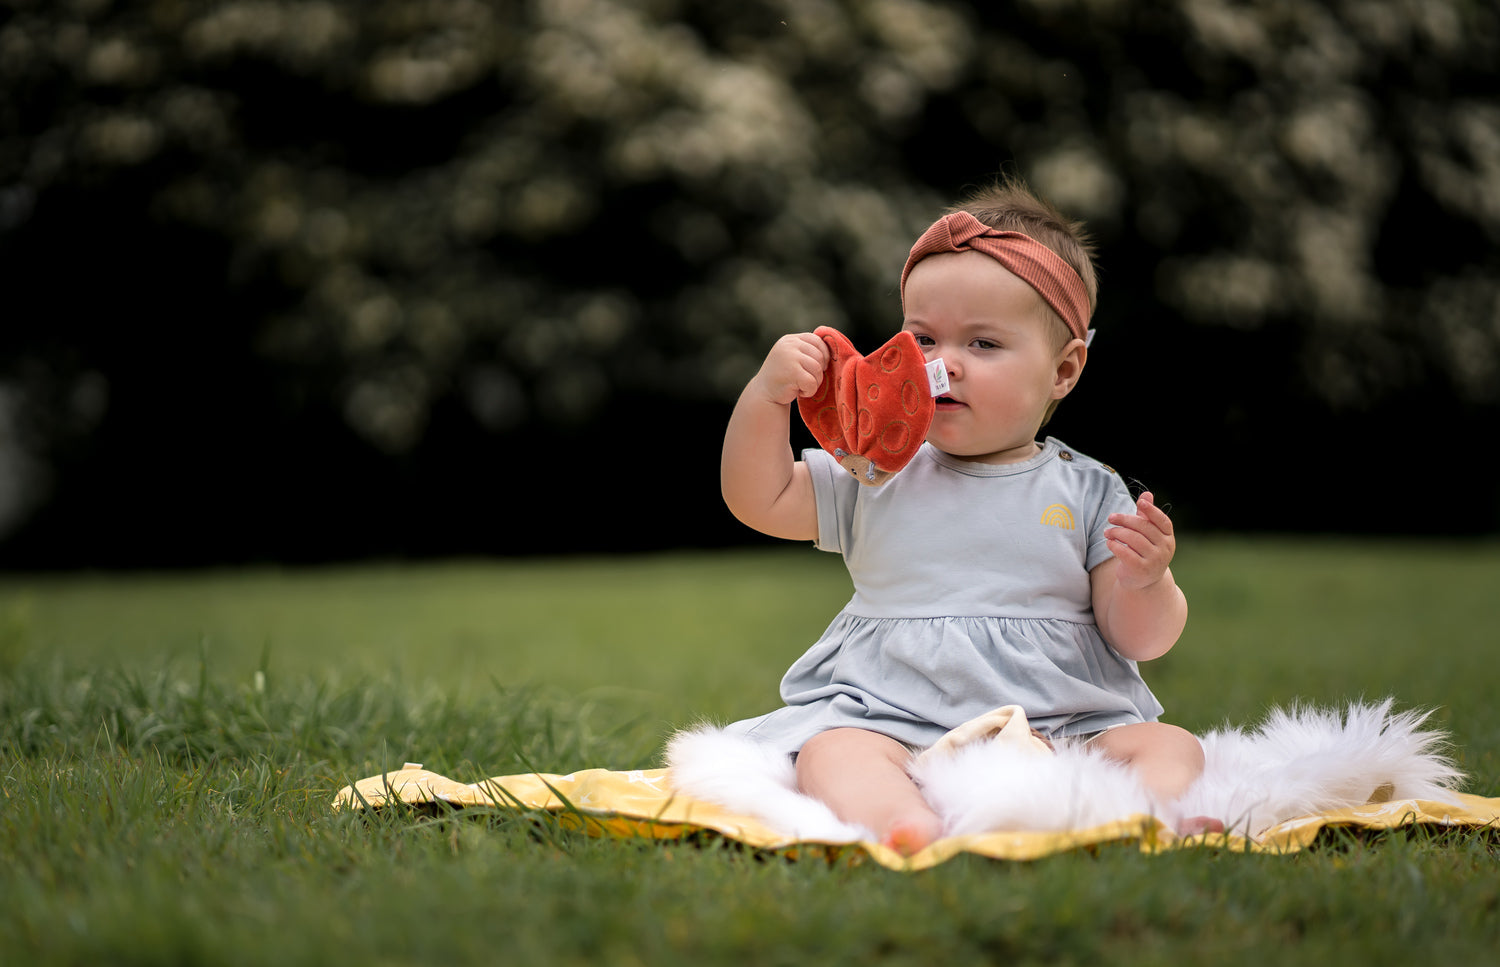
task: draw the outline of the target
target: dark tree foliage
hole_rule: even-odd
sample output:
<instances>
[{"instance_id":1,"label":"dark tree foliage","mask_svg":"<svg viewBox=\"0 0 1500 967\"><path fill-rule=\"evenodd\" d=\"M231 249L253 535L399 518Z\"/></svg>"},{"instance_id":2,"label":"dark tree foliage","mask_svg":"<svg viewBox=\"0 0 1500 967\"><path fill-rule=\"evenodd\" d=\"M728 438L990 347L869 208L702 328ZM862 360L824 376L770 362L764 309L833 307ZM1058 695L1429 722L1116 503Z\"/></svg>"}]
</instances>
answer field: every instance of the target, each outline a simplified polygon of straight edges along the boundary
<instances>
[{"instance_id":1,"label":"dark tree foliage","mask_svg":"<svg viewBox=\"0 0 1500 967\"><path fill-rule=\"evenodd\" d=\"M718 435L733 399L777 334L828 323L871 348L900 323L895 280L910 240L961 191L1005 169L1093 227L1103 269L1093 366L1050 430L1166 494L1185 527L1270 530L1492 532L1500 525L1498 484L1466 482L1459 511L1391 514L1396 495L1436 491L1434 465L1472 459L1500 411L1500 12L1474 0L1169 0L1052 0L968 5L920 0L211 0L2 0L0 37L0 562L15 567L330 559L365 555L503 553L704 545L747 537L717 503Z\"/></svg>"}]
</instances>

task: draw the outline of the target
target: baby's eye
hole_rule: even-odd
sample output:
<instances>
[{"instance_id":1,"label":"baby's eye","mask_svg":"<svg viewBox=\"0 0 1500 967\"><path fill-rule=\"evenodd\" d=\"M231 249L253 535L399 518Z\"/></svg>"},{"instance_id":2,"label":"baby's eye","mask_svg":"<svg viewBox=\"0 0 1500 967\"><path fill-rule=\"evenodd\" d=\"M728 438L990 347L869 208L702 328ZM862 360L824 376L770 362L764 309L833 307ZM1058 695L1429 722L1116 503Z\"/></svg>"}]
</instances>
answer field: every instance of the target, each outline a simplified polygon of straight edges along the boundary
<instances>
[{"instance_id":1,"label":"baby's eye","mask_svg":"<svg viewBox=\"0 0 1500 967\"><path fill-rule=\"evenodd\" d=\"M935 345L934 340L930 336L923 334L914 334L915 340L920 347L929 347Z\"/></svg>"},{"instance_id":2,"label":"baby's eye","mask_svg":"<svg viewBox=\"0 0 1500 967\"><path fill-rule=\"evenodd\" d=\"M981 350L988 350L1001 348L997 342L987 339L977 339L973 341L974 347Z\"/></svg>"}]
</instances>

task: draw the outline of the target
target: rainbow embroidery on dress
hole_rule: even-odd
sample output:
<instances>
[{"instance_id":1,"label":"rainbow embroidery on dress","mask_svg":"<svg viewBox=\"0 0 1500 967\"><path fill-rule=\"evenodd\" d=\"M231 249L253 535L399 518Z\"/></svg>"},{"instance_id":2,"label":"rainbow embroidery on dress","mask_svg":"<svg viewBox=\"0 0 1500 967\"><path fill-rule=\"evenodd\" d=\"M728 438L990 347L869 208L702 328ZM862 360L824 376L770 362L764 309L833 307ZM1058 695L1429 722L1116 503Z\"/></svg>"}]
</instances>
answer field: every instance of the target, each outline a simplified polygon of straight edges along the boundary
<instances>
[{"instance_id":1,"label":"rainbow embroidery on dress","mask_svg":"<svg viewBox=\"0 0 1500 967\"><path fill-rule=\"evenodd\" d=\"M1054 526L1067 530L1075 530L1075 523L1072 513L1068 507L1062 504L1049 505L1043 512L1039 522L1045 525Z\"/></svg>"}]
</instances>

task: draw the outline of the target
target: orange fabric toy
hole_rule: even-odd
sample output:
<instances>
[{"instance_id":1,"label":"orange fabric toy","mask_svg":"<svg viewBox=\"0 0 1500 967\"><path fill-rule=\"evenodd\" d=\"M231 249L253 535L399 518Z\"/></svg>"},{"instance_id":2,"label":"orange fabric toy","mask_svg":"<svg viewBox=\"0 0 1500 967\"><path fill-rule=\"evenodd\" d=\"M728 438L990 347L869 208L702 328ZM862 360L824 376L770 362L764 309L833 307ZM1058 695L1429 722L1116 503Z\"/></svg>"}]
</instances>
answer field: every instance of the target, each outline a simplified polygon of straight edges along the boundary
<instances>
[{"instance_id":1,"label":"orange fabric toy","mask_svg":"<svg viewBox=\"0 0 1500 967\"><path fill-rule=\"evenodd\" d=\"M870 356L861 357L847 338L832 328L820 327L815 330L831 350L831 360L815 393L798 401L799 414L819 444L862 484L878 486L907 465L924 440L936 410L924 355L912 334L903 330Z\"/></svg>"}]
</instances>

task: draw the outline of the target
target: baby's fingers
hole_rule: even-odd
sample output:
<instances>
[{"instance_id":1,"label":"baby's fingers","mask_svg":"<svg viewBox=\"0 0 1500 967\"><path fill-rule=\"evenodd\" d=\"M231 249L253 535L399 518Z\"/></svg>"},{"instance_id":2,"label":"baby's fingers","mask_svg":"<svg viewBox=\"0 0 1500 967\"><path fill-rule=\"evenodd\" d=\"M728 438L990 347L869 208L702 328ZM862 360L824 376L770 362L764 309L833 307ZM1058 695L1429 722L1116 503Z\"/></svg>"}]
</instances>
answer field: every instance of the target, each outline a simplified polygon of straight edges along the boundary
<instances>
[{"instance_id":1,"label":"baby's fingers","mask_svg":"<svg viewBox=\"0 0 1500 967\"><path fill-rule=\"evenodd\" d=\"M1141 561L1153 548L1151 542L1137 532L1121 527L1106 530L1105 535L1110 551L1118 558Z\"/></svg>"},{"instance_id":2,"label":"baby's fingers","mask_svg":"<svg viewBox=\"0 0 1500 967\"><path fill-rule=\"evenodd\" d=\"M1116 513L1109 515L1108 523L1117 527L1126 528L1141 534L1153 543L1170 545L1175 541L1171 519L1153 504L1152 496L1149 492L1142 495L1136 506L1138 514Z\"/></svg>"},{"instance_id":3,"label":"baby's fingers","mask_svg":"<svg viewBox=\"0 0 1500 967\"><path fill-rule=\"evenodd\" d=\"M1122 538L1126 535L1134 535L1139 537L1149 545L1165 539L1170 539L1170 535L1144 516L1125 513L1116 513L1109 516L1108 523L1113 526L1114 530L1107 532L1107 536Z\"/></svg>"},{"instance_id":4,"label":"baby's fingers","mask_svg":"<svg viewBox=\"0 0 1500 967\"><path fill-rule=\"evenodd\" d=\"M1170 536L1173 532L1173 525L1167 514L1154 504L1154 495L1148 491L1142 493L1137 502L1137 511L1139 515L1154 525L1165 534Z\"/></svg>"},{"instance_id":5,"label":"baby's fingers","mask_svg":"<svg viewBox=\"0 0 1500 967\"><path fill-rule=\"evenodd\" d=\"M825 375L828 359L826 352L821 355L814 353L809 353L800 359L801 368L797 380L798 395L804 397L812 396L822 383ZM819 345L823 346L820 339Z\"/></svg>"},{"instance_id":6,"label":"baby's fingers","mask_svg":"<svg viewBox=\"0 0 1500 967\"><path fill-rule=\"evenodd\" d=\"M808 332L784 336L778 340L764 362L758 377L769 398L778 403L789 403L800 397L812 396L821 384L830 354L823 340Z\"/></svg>"}]
</instances>

